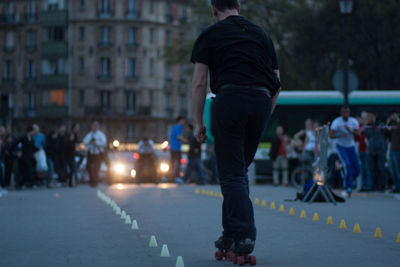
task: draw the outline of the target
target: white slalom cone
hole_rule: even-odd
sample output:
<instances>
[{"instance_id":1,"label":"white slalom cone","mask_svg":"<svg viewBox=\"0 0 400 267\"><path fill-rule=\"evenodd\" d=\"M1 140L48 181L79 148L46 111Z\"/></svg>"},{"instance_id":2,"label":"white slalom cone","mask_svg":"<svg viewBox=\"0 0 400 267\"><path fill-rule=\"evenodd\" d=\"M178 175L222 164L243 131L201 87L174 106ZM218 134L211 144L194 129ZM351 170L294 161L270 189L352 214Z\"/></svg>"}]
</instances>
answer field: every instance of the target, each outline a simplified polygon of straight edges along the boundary
<instances>
[{"instance_id":1,"label":"white slalom cone","mask_svg":"<svg viewBox=\"0 0 400 267\"><path fill-rule=\"evenodd\" d=\"M170 254L168 248L166 244L163 244L160 256L163 257L170 257Z\"/></svg>"},{"instance_id":2,"label":"white slalom cone","mask_svg":"<svg viewBox=\"0 0 400 267\"><path fill-rule=\"evenodd\" d=\"M122 220L126 219L126 215L125 211L122 211L121 215L121 219L124 219Z\"/></svg>"},{"instance_id":3,"label":"white slalom cone","mask_svg":"<svg viewBox=\"0 0 400 267\"><path fill-rule=\"evenodd\" d=\"M177 259L175 267L184 267L185 266L183 260L182 256L178 256Z\"/></svg>"},{"instance_id":4,"label":"white slalom cone","mask_svg":"<svg viewBox=\"0 0 400 267\"><path fill-rule=\"evenodd\" d=\"M152 235L150 239L149 246L150 247L157 247L158 245L156 239L154 235Z\"/></svg>"},{"instance_id":5,"label":"white slalom cone","mask_svg":"<svg viewBox=\"0 0 400 267\"><path fill-rule=\"evenodd\" d=\"M127 215L125 220L125 224L131 224L132 223L131 220L130 215Z\"/></svg>"},{"instance_id":6,"label":"white slalom cone","mask_svg":"<svg viewBox=\"0 0 400 267\"><path fill-rule=\"evenodd\" d=\"M133 220L131 228L133 230L139 230L139 228L136 220Z\"/></svg>"},{"instance_id":7,"label":"white slalom cone","mask_svg":"<svg viewBox=\"0 0 400 267\"><path fill-rule=\"evenodd\" d=\"M116 211L116 215L119 216L117 215L121 215L121 210L119 206Z\"/></svg>"}]
</instances>

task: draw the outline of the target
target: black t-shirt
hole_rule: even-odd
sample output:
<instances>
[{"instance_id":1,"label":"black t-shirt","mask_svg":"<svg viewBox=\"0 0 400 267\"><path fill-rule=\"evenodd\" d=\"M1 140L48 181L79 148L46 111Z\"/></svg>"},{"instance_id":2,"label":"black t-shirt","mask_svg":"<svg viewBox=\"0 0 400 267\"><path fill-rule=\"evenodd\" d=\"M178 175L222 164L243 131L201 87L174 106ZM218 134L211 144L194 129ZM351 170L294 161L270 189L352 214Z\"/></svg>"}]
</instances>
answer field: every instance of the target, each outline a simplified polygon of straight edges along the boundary
<instances>
[{"instance_id":1,"label":"black t-shirt","mask_svg":"<svg viewBox=\"0 0 400 267\"><path fill-rule=\"evenodd\" d=\"M251 86L262 86L267 87L273 96L280 87L279 79L273 71L278 69L277 58L272 41L268 35L259 27L251 22L240 16L230 16L225 19L207 28L198 38L195 43L192 53L191 62L204 64L208 66L210 71L210 86L213 93L217 93L218 89L222 86L228 84Z\"/></svg>"}]
</instances>

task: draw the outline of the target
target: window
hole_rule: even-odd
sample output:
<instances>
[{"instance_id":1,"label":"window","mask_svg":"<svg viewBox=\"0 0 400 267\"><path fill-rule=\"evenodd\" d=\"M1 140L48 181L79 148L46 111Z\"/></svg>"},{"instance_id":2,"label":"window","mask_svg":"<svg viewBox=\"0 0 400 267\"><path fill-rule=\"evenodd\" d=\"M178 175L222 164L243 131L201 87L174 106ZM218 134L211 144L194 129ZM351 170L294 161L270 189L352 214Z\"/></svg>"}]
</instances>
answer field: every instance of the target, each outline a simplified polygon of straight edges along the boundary
<instances>
[{"instance_id":1,"label":"window","mask_svg":"<svg viewBox=\"0 0 400 267\"><path fill-rule=\"evenodd\" d=\"M27 105L28 111L33 111L35 108L36 101L35 100L35 93L33 92L29 92L28 94L27 101Z\"/></svg>"},{"instance_id":2,"label":"window","mask_svg":"<svg viewBox=\"0 0 400 267\"><path fill-rule=\"evenodd\" d=\"M111 5L110 0L99 0L99 4L100 4L99 10L100 16L104 17L108 17L111 16Z\"/></svg>"},{"instance_id":3,"label":"window","mask_svg":"<svg viewBox=\"0 0 400 267\"><path fill-rule=\"evenodd\" d=\"M109 91L101 91L100 94L100 105L102 109L110 109L111 105L111 92Z\"/></svg>"},{"instance_id":4,"label":"window","mask_svg":"<svg viewBox=\"0 0 400 267\"><path fill-rule=\"evenodd\" d=\"M14 47L14 32L7 32L6 35L6 42L5 47L6 51L13 51Z\"/></svg>"},{"instance_id":5,"label":"window","mask_svg":"<svg viewBox=\"0 0 400 267\"><path fill-rule=\"evenodd\" d=\"M14 9L13 3L10 0L6 5L6 19L8 23L14 23L15 18Z\"/></svg>"},{"instance_id":6,"label":"window","mask_svg":"<svg viewBox=\"0 0 400 267\"><path fill-rule=\"evenodd\" d=\"M85 90L83 89L82 88L79 92L79 103L82 107L85 103Z\"/></svg>"},{"instance_id":7,"label":"window","mask_svg":"<svg viewBox=\"0 0 400 267\"><path fill-rule=\"evenodd\" d=\"M79 72L82 73L85 71L85 62L84 57L80 57L79 60Z\"/></svg>"},{"instance_id":8,"label":"window","mask_svg":"<svg viewBox=\"0 0 400 267\"><path fill-rule=\"evenodd\" d=\"M80 0L80 8L85 8L85 0Z\"/></svg>"},{"instance_id":9,"label":"window","mask_svg":"<svg viewBox=\"0 0 400 267\"><path fill-rule=\"evenodd\" d=\"M165 107L167 115L170 115L168 116L172 115L171 112L172 111L171 104L171 93L167 92L166 94L165 92Z\"/></svg>"},{"instance_id":10,"label":"window","mask_svg":"<svg viewBox=\"0 0 400 267\"><path fill-rule=\"evenodd\" d=\"M172 81L172 70L171 65L167 64L166 67L166 81Z\"/></svg>"},{"instance_id":11,"label":"window","mask_svg":"<svg viewBox=\"0 0 400 267\"><path fill-rule=\"evenodd\" d=\"M149 6L149 13L154 13L154 0L150 0L149 3L150 1Z\"/></svg>"},{"instance_id":12,"label":"window","mask_svg":"<svg viewBox=\"0 0 400 267\"><path fill-rule=\"evenodd\" d=\"M51 75L66 74L68 69L68 63L66 59L59 58L61 59L54 59L50 60L48 59L42 60L42 74L45 75Z\"/></svg>"},{"instance_id":13,"label":"window","mask_svg":"<svg viewBox=\"0 0 400 267\"><path fill-rule=\"evenodd\" d=\"M105 77L110 77L110 58L102 57L100 63L100 76Z\"/></svg>"},{"instance_id":14,"label":"window","mask_svg":"<svg viewBox=\"0 0 400 267\"><path fill-rule=\"evenodd\" d=\"M49 11L56 10L61 10L65 9L66 1L67 0L43 0L44 4L44 9Z\"/></svg>"},{"instance_id":15,"label":"window","mask_svg":"<svg viewBox=\"0 0 400 267\"><path fill-rule=\"evenodd\" d=\"M27 31L27 44L26 44L28 49L34 49L36 46L36 32L32 30L28 30L30 31Z\"/></svg>"},{"instance_id":16,"label":"window","mask_svg":"<svg viewBox=\"0 0 400 267\"><path fill-rule=\"evenodd\" d=\"M49 93L49 102L48 104L52 105L63 106L65 102L65 91L63 90L51 90Z\"/></svg>"},{"instance_id":17,"label":"window","mask_svg":"<svg viewBox=\"0 0 400 267\"><path fill-rule=\"evenodd\" d=\"M155 29L151 28L149 30L149 42L152 43L154 42L154 30Z\"/></svg>"},{"instance_id":18,"label":"window","mask_svg":"<svg viewBox=\"0 0 400 267\"><path fill-rule=\"evenodd\" d=\"M181 23L186 23L186 20L185 9L183 5L180 5L178 11L178 15Z\"/></svg>"},{"instance_id":19,"label":"window","mask_svg":"<svg viewBox=\"0 0 400 267\"><path fill-rule=\"evenodd\" d=\"M79 39L80 41L84 41L85 37L85 28L84 26L80 26L79 29Z\"/></svg>"},{"instance_id":20,"label":"window","mask_svg":"<svg viewBox=\"0 0 400 267\"><path fill-rule=\"evenodd\" d=\"M166 45L170 46L172 42L172 34L170 30L167 30L166 33L166 41L165 39Z\"/></svg>"},{"instance_id":21,"label":"window","mask_svg":"<svg viewBox=\"0 0 400 267\"><path fill-rule=\"evenodd\" d=\"M13 79L13 64L11 60L7 60L6 62L5 60L4 67L4 80L9 81Z\"/></svg>"},{"instance_id":22,"label":"window","mask_svg":"<svg viewBox=\"0 0 400 267\"><path fill-rule=\"evenodd\" d=\"M152 78L154 75L154 59L152 58L150 58L149 63L149 74Z\"/></svg>"},{"instance_id":23,"label":"window","mask_svg":"<svg viewBox=\"0 0 400 267\"><path fill-rule=\"evenodd\" d=\"M128 30L128 44L129 46L133 46L137 45L137 28L135 27L130 27Z\"/></svg>"},{"instance_id":24,"label":"window","mask_svg":"<svg viewBox=\"0 0 400 267\"><path fill-rule=\"evenodd\" d=\"M135 17L139 16L138 15L138 5L137 0L127 0L127 8L128 8L127 12L128 16Z\"/></svg>"},{"instance_id":25,"label":"window","mask_svg":"<svg viewBox=\"0 0 400 267\"><path fill-rule=\"evenodd\" d=\"M129 112L135 112L137 107L137 102L136 92L132 91L127 91L126 94L126 110Z\"/></svg>"},{"instance_id":26,"label":"window","mask_svg":"<svg viewBox=\"0 0 400 267\"><path fill-rule=\"evenodd\" d=\"M34 79L36 76L36 65L34 60L28 60L26 64L26 78L29 79Z\"/></svg>"},{"instance_id":27,"label":"window","mask_svg":"<svg viewBox=\"0 0 400 267\"><path fill-rule=\"evenodd\" d=\"M185 113L186 102L186 98L184 94L180 94L179 97L179 107L180 113Z\"/></svg>"},{"instance_id":28,"label":"window","mask_svg":"<svg viewBox=\"0 0 400 267\"><path fill-rule=\"evenodd\" d=\"M169 23L173 22L172 7L171 3L168 3L167 1L166 8L166 19L168 23L169 21Z\"/></svg>"},{"instance_id":29,"label":"window","mask_svg":"<svg viewBox=\"0 0 400 267\"><path fill-rule=\"evenodd\" d=\"M35 20L36 18L36 4L34 0L32 0L28 2L27 13L27 20L31 22Z\"/></svg>"},{"instance_id":30,"label":"window","mask_svg":"<svg viewBox=\"0 0 400 267\"><path fill-rule=\"evenodd\" d=\"M111 43L111 28L107 26L102 26L100 29L100 43L103 45L110 45Z\"/></svg>"},{"instance_id":31,"label":"window","mask_svg":"<svg viewBox=\"0 0 400 267\"><path fill-rule=\"evenodd\" d=\"M48 30L48 40L51 41L63 41L64 39L64 28L62 27L49 27Z\"/></svg>"},{"instance_id":32,"label":"window","mask_svg":"<svg viewBox=\"0 0 400 267\"><path fill-rule=\"evenodd\" d=\"M127 58L126 67L126 77L129 78L136 78L136 58Z\"/></svg>"}]
</instances>

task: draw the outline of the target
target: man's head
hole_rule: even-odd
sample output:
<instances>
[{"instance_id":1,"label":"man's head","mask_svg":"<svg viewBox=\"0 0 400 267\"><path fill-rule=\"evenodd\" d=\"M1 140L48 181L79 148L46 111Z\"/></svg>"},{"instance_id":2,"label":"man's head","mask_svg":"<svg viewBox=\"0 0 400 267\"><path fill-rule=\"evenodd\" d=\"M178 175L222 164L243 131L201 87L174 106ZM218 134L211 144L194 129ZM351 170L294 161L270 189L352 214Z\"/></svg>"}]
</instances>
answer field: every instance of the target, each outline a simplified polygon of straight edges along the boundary
<instances>
[{"instance_id":1,"label":"man's head","mask_svg":"<svg viewBox=\"0 0 400 267\"><path fill-rule=\"evenodd\" d=\"M311 129L313 124L313 121L310 119L306 119L305 124L305 128L307 129Z\"/></svg>"},{"instance_id":2,"label":"man's head","mask_svg":"<svg viewBox=\"0 0 400 267\"><path fill-rule=\"evenodd\" d=\"M26 134L30 136L32 136L34 132L34 130L33 126L28 126L26 129Z\"/></svg>"},{"instance_id":3,"label":"man's head","mask_svg":"<svg viewBox=\"0 0 400 267\"><path fill-rule=\"evenodd\" d=\"M5 127L1 126L0 127L0 137L4 136L6 134L6 130Z\"/></svg>"},{"instance_id":4,"label":"man's head","mask_svg":"<svg viewBox=\"0 0 400 267\"><path fill-rule=\"evenodd\" d=\"M371 125L375 125L376 121L376 116L373 112L369 112L368 115L368 124Z\"/></svg>"},{"instance_id":5,"label":"man's head","mask_svg":"<svg viewBox=\"0 0 400 267\"><path fill-rule=\"evenodd\" d=\"M279 137L283 136L284 132L284 130L282 126L278 126L276 130L276 133L278 137Z\"/></svg>"},{"instance_id":6,"label":"man's head","mask_svg":"<svg viewBox=\"0 0 400 267\"><path fill-rule=\"evenodd\" d=\"M78 133L80 130L80 125L77 123L73 123L71 129L72 127L72 132L74 133Z\"/></svg>"},{"instance_id":7,"label":"man's head","mask_svg":"<svg viewBox=\"0 0 400 267\"><path fill-rule=\"evenodd\" d=\"M180 117L179 115L176 119L176 123L183 125L184 125L186 121L185 117L180 115Z\"/></svg>"},{"instance_id":8,"label":"man's head","mask_svg":"<svg viewBox=\"0 0 400 267\"><path fill-rule=\"evenodd\" d=\"M58 130L60 135L64 135L66 131L66 125L64 124L60 124Z\"/></svg>"},{"instance_id":9,"label":"man's head","mask_svg":"<svg viewBox=\"0 0 400 267\"><path fill-rule=\"evenodd\" d=\"M350 107L346 105L345 105L343 106L342 106L340 111L341 113L341 117L342 115L343 120L347 121L348 117L349 119L350 113Z\"/></svg>"},{"instance_id":10,"label":"man's head","mask_svg":"<svg viewBox=\"0 0 400 267\"><path fill-rule=\"evenodd\" d=\"M232 12L236 14L237 15L240 11L240 5L238 0L211 0L211 3L212 13L215 19L218 21L222 19L220 15L223 13L227 12L231 13Z\"/></svg>"},{"instance_id":11,"label":"man's head","mask_svg":"<svg viewBox=\"0 0 400 267\"><path fill-rule=\"evenodd\" d=\"M92 123L91 128L93 132L97 132L98 131L100 127L99 122L95 121L93 122Z\"/></svg>"},{"instance_id":12,"label":"man's head","mask_svg":"<svg viewBox=\"0 0 400 267\"><path fill-rule=\"evenodd\" d=\"M34 124L32 125L33 131L33 135L35 135L35 136L39 134L40 130L39 126L37 125L39 124Z\"/></svg>"}]
</instances>

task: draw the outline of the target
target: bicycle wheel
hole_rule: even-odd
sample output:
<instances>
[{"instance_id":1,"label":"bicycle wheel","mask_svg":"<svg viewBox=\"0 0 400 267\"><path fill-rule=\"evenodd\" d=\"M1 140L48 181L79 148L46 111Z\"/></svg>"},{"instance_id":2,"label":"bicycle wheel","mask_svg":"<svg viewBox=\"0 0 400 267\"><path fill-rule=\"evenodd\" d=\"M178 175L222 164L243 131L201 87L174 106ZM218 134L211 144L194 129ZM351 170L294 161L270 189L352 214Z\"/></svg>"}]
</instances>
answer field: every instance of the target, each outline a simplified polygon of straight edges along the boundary
<instances>
[{"instance_id":1,"label":"bicycle wheel","mask_svg":"<svg viewBox=\"0 0 400 267\"><path fill-rule=\"evenodd\" d=\"M312 178L313 176L313 169L309 166L300 166L296 168L295 168L292 173L291 176L291 181L294 187L295 186L297 188L302 189L304 185L307 180Z\"/></svg>"}]
</instances>

